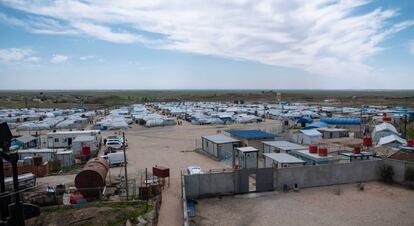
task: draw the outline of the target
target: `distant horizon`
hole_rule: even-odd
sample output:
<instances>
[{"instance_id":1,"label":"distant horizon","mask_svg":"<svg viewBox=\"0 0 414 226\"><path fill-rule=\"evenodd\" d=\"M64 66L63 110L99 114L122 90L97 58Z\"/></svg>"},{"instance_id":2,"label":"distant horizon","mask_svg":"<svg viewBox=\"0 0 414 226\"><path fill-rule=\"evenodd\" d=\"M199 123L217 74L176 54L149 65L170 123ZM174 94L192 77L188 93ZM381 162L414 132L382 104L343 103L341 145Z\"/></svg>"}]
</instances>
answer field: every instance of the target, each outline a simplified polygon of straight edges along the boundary
<instances>
[{"instance_id":1,"label":"distant horizon","mask_svg":"<svg viewBox=\"0 0 414 226\"><path fill-rule=\"evenodd\" d=\"M304 88L292 89L270 89L262 88L264 89L259 88L245 89L234 89L230 88L226 89L215 89L211 88L201 89L167 89L169 88L163 89L118 89L114 88L114 89L109 88L107 89L0 89L0 92L9 91L50 91L54 92L75 91L414 91L414 88L400 89L385 89L387 88L379 89L327 89L329 88L323 89L324 88L316 89L308 89Z\"/></svg>"}]
</instances>

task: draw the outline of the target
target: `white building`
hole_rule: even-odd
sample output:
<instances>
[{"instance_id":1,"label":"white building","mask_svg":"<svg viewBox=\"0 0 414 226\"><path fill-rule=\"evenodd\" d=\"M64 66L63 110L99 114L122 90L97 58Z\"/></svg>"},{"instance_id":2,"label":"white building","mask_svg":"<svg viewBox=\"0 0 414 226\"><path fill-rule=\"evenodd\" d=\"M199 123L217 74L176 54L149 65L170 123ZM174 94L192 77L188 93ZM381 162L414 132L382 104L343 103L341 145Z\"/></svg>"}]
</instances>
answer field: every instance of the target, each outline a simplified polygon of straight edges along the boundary
<instances>
[{"instance_id":1,"label":"white building","mask_svg":"<svg viewBox=\"0 0 414 226\"><path fill-rule=\"evenodd\" d=\"M374 144L378 144L379 140L384 137L391 135L399 135L396 129L392 124L388 123L381 123L383 124L376 125L372 133L372 137L373 141Z\"/></svg>"},{"instance_id":2,"label":"white building","mask_svg":"<svg viewBox=\"0 0 414 226\"><path fill-rule=\"evenodd\" d=\"M258 152L259 150L253 147L239 147L241 148L236 148L236 152L238 164L240 168L250 169L251 168L258 168Z\"/></svg>"},{"instance_id":3,"label":"white building","mask_svg":"<svg viewBox=\"0 0 414 226\"><path fill-rule=\"evenodd\" d=\"M287 141L263 141L263 147L264 153L288 153L293 150L301 150L306 149L306 147L298 144Z\"/></svg>"},{"instance_id":4,"label":"white building","mask_svg":"<svg viewBox=\"0 0 414 226\"><path fill-rule=\"evenodd\" d=\"M101 138L100 131L98 130L86 130L84 131L60 131L52 132L47 134L47 144L48 148L68 148L72 146L74 141L76 137L81 136L91 136L95 137L96 141L99 143L101 142Z\"/></svg>"},{"instance_id":5,"label":"white building","mask_svg":"<svg viewBox=\"0 0 414 226\"><path fill-rule=\"evenodd\" d=\"M221 160L230 161L229 165L233 165L234 159L234 149L240 146L240 141L231 137L221 134L216 134L212 135L202 136L202 150L212 156Z\"/></svg>"},{"instance_id":6,"label":"white building","mask_svg":"<svg viewBox=\"0 0 414 226\"><path fill-rule=\"evenodd\" d=\"M394 134L391 134L391 135L383 137L380 138L377 144L377 146L383 146L393 148L397 148L399 147L407 144L406 140Z\"/></svg>"},{"instance_id":7,"label":"white building","mask_svg":"<svg viewBox=\"0 0 414 226\"><path fill-rule=\"evenodd\" d=\"M307 130L300 130L292 135L292 140L297 143L302 144L316 144L322 141L322 135L318 130L314 129L309 129Z\"/></svg>"}]
</instances>

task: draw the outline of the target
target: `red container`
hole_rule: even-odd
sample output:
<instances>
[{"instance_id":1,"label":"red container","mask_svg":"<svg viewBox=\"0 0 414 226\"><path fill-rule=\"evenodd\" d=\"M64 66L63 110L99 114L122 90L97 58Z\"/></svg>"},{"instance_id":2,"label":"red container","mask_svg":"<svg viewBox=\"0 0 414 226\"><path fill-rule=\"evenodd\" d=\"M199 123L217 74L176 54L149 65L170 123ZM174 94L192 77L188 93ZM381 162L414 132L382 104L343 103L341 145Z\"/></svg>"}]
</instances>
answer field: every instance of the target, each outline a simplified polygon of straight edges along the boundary
<instances>
[{"instance_id":1,"label":"red container","mask_svg":"<svg viewBox=\"0 0 414 226\"><path fill-rule=\"evenodd\" d=\"M284 120L284 125L287 126L289 125L289 121L288 120Z\"/></svg>"},{"instance_id":2,"label":"red container","mask_svg":"<svg viewBox=\"0 0 414 226\"><path fill-rule=\"evenodd\" d=\"M309 145L309 153L317 154L318 152L318 146L316 145Z\"/></svg>"},{"instance_id":3,"label":"red container","mask_svg":"<svg viewBox=\"0 0 414 226\"><path fill-rule=\"evenodd\" d=\"M319 156L327 156L328 154L328 148L326 147L319 147Z\"/></svg>"},{"instance_id":4,"label":"red container","mask_svg":"<svg viewBox=\"0 0 414 226\"><path fill-rule=\"evenodd\" d=\"M391 117L383 117L383 122L391 122Z\"/></svg>"},{"instance_id":5,"label":"red container","mask_svg":"<svg viewBox=\"0 0 414 226\"><path fill-rule=\"evenodd\" d=\"M407 147L413 147L414 146L414 142L413 139L409 138L407 141Z\"/></svg>"},{"instance_id":6,"label":"red container","mask_svg":"<svg viewBox=\"0 0 414 226\"><path fill-rule=\"evenodd\" d=\"M160 166L155 166L154 168L153 166L152 172L153 170L153 175L161 178L165 178L170 176L169 168Z\"/></svg>"},{"instance_id":7,"label":"red container","mask_svg":"<svg viewBox=\"0 0 414 226\"><path fill-rule=\"evenodd\" d=\"M91 150L90 146L86 146L86 145L82 147L82 156L89 156L91 154Z\"/></svg>"},{"instance_id":8,"label":"red container","mask_svg":"<svg viewBox=\"0 0 414 226\"><path fill-rule=\"evenodd\" d=\"M361 147L359 146L355 146L353 149L353 153L356 154L360 154L361 152Z\"/></svg>"},{"instance_id":9,"label":"red container","mask_svg":"<svg viewBox=\"0 0 414 226\"><path fill-rule=\"evenodd\" d=\"M372 138L369 136L364 136L363 139L363 145L368 147L371 146L372 146Z\"/></svg>"}]
</instances>

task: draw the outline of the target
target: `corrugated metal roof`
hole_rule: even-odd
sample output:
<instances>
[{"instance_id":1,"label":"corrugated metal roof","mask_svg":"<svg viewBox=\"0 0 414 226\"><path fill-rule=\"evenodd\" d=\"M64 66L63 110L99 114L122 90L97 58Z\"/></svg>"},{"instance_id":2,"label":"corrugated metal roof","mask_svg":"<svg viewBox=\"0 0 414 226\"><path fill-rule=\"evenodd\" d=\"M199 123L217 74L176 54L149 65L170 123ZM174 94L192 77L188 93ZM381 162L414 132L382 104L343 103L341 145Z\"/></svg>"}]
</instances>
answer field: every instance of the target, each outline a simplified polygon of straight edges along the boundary
<instances>
[{"instance_id":1,"label":"corrugated metal roof","mask_svg":"<svg viewBox=\"0 0 414 226\"><path fill-rule=\"evenodd\" d=\"M285 153L264 153L264 157L265 156L271 159L280 163L303 163L306 162L289 154Z\"/></svg>"},{"instance_id":2,"label":"corrugated metal roof","mask_svg":"<svg viewBox=\"0 0 414 226\"><path fill-rule=\"evenodd\" d=\"M380 146L391 143L395 141L401 144L405 145L407 143L406 140L394 134L384 137L380 138L378 143L377 146Z\"/></svg>"},{"instance_id":3,"label":"corrugated metal roof","mask_svg":"<svg viewBox=\"0 0 414 226\"><path fill-rule=\"evenodd\" d=\"M263 143L279 149L288 150L295 150L306 149L306 147L298 144L287 141L264 141Z\"/></svg>"},{"instance_id":4,"label":"corrugated metal roof","mask_svg":"<svg viewBox=\"0 0 414 226\"><path fill-rule=\"evenodd\" d=\"M254 152L259 150L253 147L249 147L251 146L247 147L241 147L236 149L242 152Z\"/></svg>"},{"instance_id":5,"label":"corrugated metal roof","mask_svg":"<svg viewBox=\"0 0 414 226\"><path fill-rule=\"evenodd\" d=\"M25 143L35 140L39 139L35 137L30 135L24 135L15 139L20 142Z\"/></svg>"},{"instance_id":6,"label":"corrugated metal roof","mask_svg":"<svg viewBox=\"0 0 414 226\"><path fill-rule=\"evenodd\" d=\"M81 136L77 136L73 141L74 142L81 142L94 141L95 139L95 137L94 136L84 135L79 135Z\"/></svg>"},{"instance_id":7,"label":"corrugated metal roof","mask_svg":"<svg viewBox=\"0 0 414 226\"><path fill-rule=\"evenodd\" d=\"M376 125L374 130L377 132L381 131L388 130L392 132L397 134L398 133L396 129L392 124L388 123L381 123L383 124Z\"/></svg>"},{"instance_id":8,"label":"corrugated metal roof","mask_svg":"<svg viewBox=\"0 0 414 226\"><path fill-rule=\"evenodd\" d=\"M275 137L275 135L264 131L258 130L227 130L226 132L230 133L230 134L241 138L248 139L258 139L256 140L263 139L270 139Z\"/></svg>"},{"instance_id":9,"label":"corrugated metal roof","mask_svg":"<svg viewBox=\"0 0 414 226\"><path fill-rule=\"evenodd\" d=\"M323 128L328 127L328 124L324 122L318 121L316 122L314 122L310 124L304 128L302 129L305 130L319 128Z\"/></svg>"},{"instance_id":10,"label":"corrugated metal roof","mask_svg":"<svg viewBox=\"0 0 414 226\"><path fill-rule=\"evenodd\" d=\"M322 118L320 121L324 122L331 125L360 125L361 123L361 122L360 118Z\"/></svg>"},{"instance_id":11,"label":"corrugated metal roof","mask_svg":"<svg viewBox=\"0 0 414 226\"><path fill-rule=\"evenodd\" d=\"M308 136L322 136L322 134L318 131L315 129L311 129L307 130L301 130L299 131Z\"/></svg>"},{"instance_id":12,"label":"corrugated metal roof","mask_svg":"<svg viewBox=\"0 0 414 226\"><path fill-rule=\"evenodd\" d=\"M233 138L222 134L213 134L215 135L211 135L203 136L203 138L204 138L218 144L227 143L239 142L239 140Z\"/></svg>"}]
</instances>

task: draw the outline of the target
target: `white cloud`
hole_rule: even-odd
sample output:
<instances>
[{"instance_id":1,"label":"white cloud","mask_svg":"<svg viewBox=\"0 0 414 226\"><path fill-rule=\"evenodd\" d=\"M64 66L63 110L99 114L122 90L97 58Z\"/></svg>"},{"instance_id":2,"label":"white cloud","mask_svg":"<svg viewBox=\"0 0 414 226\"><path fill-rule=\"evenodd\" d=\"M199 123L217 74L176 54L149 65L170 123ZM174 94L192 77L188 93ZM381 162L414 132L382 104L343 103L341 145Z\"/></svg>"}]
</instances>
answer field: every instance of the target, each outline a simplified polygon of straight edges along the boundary
<instances>
[{"instance_id":1,"label":"white cloud","mask_svg":"<svg viewBox=\"0 0 414 226\"><path fill-rule=\"evenodd\" d=\"M36 62L40 61L40 57L36 57L32 56L33 57L28 57L24 60L27 62Z\"/></svg>"},{"instance_id":2,"label":"white cloud","mask_svg":"<svg viewBox=\"0 0 414 226\"><path fill-rule=\"evenodd\" d=\"M87 56L82 56L78 59L85 61L86 60L90 60L96 58L95 56L89 55Z\"/></svg>"},{"instance_id":3,"label":"white cloud","mask_svg":"<svg viewBox=\"0 0 414 226\"><path fill-rule=\"evenodd\" d=\"M149 47L212 55L235 59L249 60L266 64L295 68L316 74L328 76L359 76L371 74L375 71L364 62L382 49L380 44L397 32L414 25L414 21L403 21L392 25L391 20L398 16L398 9L377 9L364 13L355 13L359 8L371 2L365 0L343 1L321 0L314 1L304 0L276 0L220 2L216 1L198 1L190 2L178 0L138 1L129 0L111 1L86 1L80 0L51 2L15 0L6 0L3 4L38 16L31 16L30 20L23 20L0 14L0 21L25 28L33 32L56 34L68 34L88 36L96 39L119 43L141 42Z\"/></svg>"},{"instance_id":4,"label":"white cloud","mask_svg":"<svg viewBox=\"0 0 414 226\"><path fill-rule=\"evenodd\" d=\"M32 58L33 57L29 57L33 54L33 50L28 48L10 48L6 49L0 49L0 61L10 62L15 61L21 61L26 60L30 61Z\"/></svg>"},{"instance_id":5,"label":"white cloud","mask_svg":"<svg viewBox=\"0 0 414 226\"><path fill-rule=\"evenodd\" d=\"M68 58L68 56L62 55L53 55L53 56L50 60L51 63L60 63L65 62Z\"/></svg>"}]
</instances>

